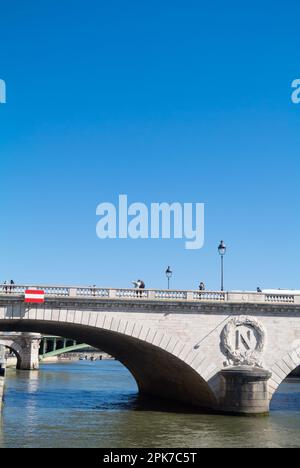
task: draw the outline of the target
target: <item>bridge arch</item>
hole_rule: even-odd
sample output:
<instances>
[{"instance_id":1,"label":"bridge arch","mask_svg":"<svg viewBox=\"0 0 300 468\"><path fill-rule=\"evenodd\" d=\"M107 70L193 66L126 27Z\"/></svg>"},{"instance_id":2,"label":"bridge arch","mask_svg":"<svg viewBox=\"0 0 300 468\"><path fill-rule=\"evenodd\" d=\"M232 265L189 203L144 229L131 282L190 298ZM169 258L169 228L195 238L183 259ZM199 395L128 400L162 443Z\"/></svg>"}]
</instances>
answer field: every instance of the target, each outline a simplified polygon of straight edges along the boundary
<instances>
[{"instance_id":1,"label":"bridge arch","mask_svg":"<svg viewBox=\"0 0 300 468\"><path fill-rule=\"evenodd\" d=\"M300 346L298 346L292 350L276 361L271 370L272 376L269 382L269 397L271 401L279 386L283 383L283 382L296 368L300 366Z\"/></svg>"},{"instance_id":2,"label":"bridge arch","mask_svg":"<svg viewBox=\"0 0 300 468\"><path fill-rule=\"evenodd\" d=\"M27 332L61 336L83 342L93 347L101 349L121 362L130 372L136 381L140 394L171 400L194 406L200 409L215 409L217 405L217 398L209 384L197 371L180 357L185 347L185 343L164 332L160 332L138 321L118 319L112 316L99 314L91 312L88 320L84 321L82 315L77 324L72 314L63 321L53 320L48 316L48 320L41 318L12 319L10 318L0 319L0 331L9 332Z\"/></svg>"},{"instance_id":3,"label":"bridge arch","mask_svg":"<svg viewBox=\"0 0 300 468\"><path fill-rule=\"evenodd\" d=\"M10 340L1 340L0 338L0 346L3 346L7 348L14 353L17 359L17 368L20 368L22 360L23 349L21 345L17 342L13 340L9 341Z\"/></svg>"}]
</instances>

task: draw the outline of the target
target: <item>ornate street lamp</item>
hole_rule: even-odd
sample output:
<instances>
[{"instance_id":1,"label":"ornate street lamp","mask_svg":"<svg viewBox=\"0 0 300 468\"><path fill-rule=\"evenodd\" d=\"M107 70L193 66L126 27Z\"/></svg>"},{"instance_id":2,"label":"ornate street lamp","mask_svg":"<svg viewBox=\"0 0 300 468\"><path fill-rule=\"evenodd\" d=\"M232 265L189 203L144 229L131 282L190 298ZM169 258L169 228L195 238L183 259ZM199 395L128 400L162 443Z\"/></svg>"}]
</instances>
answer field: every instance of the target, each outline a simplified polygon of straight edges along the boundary
<instances>
[{"instance_id":1,"label":"ornate street lamp","mask_svg":"<svg viewBox=\"0 0 300 468\"><path fill-rule=\"evenodd\" d=\"M169 265L168 267L165 273L166 273L167 278L168 282L168 289L170 289L170 280L173 274L172 270L171 269Z\"/></svg>"},{"instance_id":2,"label":"ornate street lamp","mask_svg":"<svg viewBox=\"0 0 300 468\"><path fill-rule=\"evenodd\" d=\"M218 251L221 257L221 291L224 291L224 258L227 249L225 244L223 240L222 240L218 248Z\"/></svg>"}]
</instances>

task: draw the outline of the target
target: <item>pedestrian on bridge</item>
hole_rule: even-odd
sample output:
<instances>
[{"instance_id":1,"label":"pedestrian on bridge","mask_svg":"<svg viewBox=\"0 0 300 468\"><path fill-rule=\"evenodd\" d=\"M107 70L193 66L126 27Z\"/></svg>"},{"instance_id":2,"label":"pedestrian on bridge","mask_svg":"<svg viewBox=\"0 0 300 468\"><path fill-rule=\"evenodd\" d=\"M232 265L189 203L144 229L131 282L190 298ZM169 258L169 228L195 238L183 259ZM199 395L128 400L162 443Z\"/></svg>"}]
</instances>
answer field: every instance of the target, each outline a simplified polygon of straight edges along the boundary
<instances>
[{"instance_id":1,"label":"pedestrian on bridge","mask_svg":"<svg viewBox=\"0 0 300 468\"><path fill-rule=\"evenodd\" d=\"M142 297L142 290L145 289L145 284L143 280L138 279L138 280L133 282L133 283L137 289L138 290L137 292L137 296Z\"/></svg>"}]
</instances>

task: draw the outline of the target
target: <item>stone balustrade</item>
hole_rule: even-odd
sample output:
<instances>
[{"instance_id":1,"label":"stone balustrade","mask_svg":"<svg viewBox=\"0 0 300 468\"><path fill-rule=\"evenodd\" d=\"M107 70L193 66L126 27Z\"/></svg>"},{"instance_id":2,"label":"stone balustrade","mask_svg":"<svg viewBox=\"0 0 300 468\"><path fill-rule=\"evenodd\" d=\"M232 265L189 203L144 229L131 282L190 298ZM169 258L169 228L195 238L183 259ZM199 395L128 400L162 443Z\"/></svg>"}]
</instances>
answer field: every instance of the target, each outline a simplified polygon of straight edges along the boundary
<instances>
[{"instance_id":1,"label":"stone balustrade","mask_svg":"<svg viewBox=\"0 0 300 468\"><path fill-rule=\"evenodd\" d=\"M203 291L138 289L99 288L95 286L85 287L62 286L18 285L2 284L0 287L0 297L11 296L19 297L24 295L26 289L33 289L44 290L46 298L67 298L90 299L99 300L104 299L127 300L172 301L205 302L244 303L300 304L300 293L281 293L280 291L272 293L242 292L228 291L229 292L216 291Z\"/></svg>"}]
</instances>

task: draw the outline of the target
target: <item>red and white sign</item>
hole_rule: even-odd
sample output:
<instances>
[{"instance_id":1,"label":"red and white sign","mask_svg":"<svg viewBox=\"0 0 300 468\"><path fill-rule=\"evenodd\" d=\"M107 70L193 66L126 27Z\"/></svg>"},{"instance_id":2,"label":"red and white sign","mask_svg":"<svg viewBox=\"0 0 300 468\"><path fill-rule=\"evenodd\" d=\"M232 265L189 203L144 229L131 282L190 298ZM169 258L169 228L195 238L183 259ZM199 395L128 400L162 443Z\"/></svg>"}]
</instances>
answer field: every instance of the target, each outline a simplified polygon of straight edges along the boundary
<instances>
[{"instance_id":1,"label":"red and white sign","mask_svg":"<svg viewBox=\"0 0 300 468\"><path fill-rule=\"evenodd\" d=\"M45 292L42 290L33 289L29 289L25 291L25 303L44 303L45 301Z\"/></svg>"}]
</instances>

